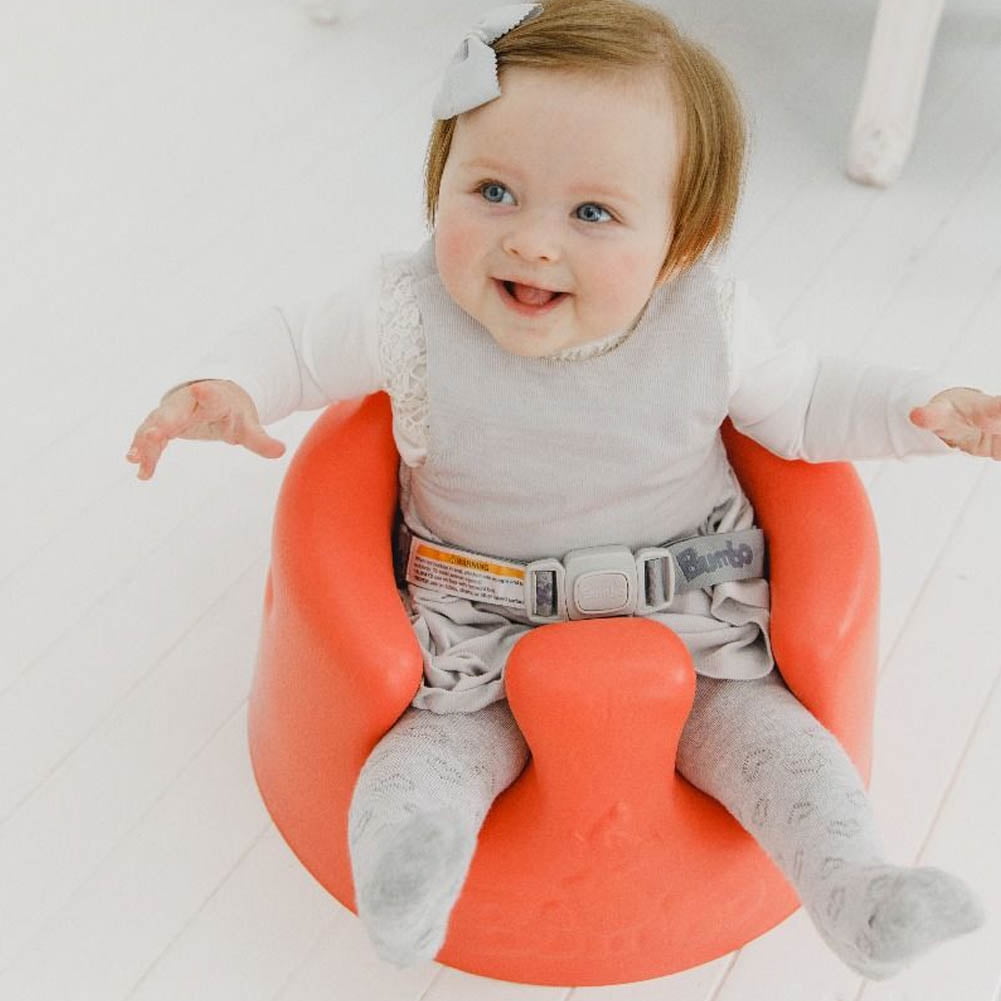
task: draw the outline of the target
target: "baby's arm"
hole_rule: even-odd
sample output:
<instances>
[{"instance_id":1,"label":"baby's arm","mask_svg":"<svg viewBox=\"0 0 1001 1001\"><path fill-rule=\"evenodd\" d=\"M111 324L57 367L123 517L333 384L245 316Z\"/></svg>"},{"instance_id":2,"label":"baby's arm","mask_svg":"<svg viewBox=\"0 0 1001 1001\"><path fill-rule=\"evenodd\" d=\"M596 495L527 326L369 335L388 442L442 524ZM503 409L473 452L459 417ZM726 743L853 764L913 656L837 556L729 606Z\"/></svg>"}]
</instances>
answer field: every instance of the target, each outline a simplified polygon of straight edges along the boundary
<instances>
[{"instance_id":1,"label":"baby's arm","mask_svg":"<svg viewBox=\"0 0 1001 1001\"><path fill-rule=\"evenodd\" d=\"M378 259L365 262L360 274L345 283L341 290L316 304L268 310L231 332L194 367L189 379L173 387L137 429L125 459L139 465L139 479L150 479L167 443L174 438L217 440L240 444L265 457L276 458L284 454L284 446L266 433L263 427L295 411L315 409L336 400L364 395L383 387L378 352L377 295L381 264Z\"/></svg>"},{"instance_id":2,"label":"baby's arm","mask_svg":"<svg viewBox=\"0 0 1001 1001\"><path fill-rule=\"evenodd\" d=\"M948 454L960 437L959 425L952 416L942 420L942 407L926 413L929 400L937 400L943 407L959 393L968 409L972 398L979 400L978 419L997 413L981 404L992 399L976 390L947 389L943 377L921 371L867 363L836 356L818 357L805 343L794 341L782 346L776 344L763 315L743 284L738 282L734 297L731 345L733 359L729 415L737 428L780 456L816 462L942 454ZM973 439L972 431L966 430L963 443Z\"/></svg>"}]
</instances>

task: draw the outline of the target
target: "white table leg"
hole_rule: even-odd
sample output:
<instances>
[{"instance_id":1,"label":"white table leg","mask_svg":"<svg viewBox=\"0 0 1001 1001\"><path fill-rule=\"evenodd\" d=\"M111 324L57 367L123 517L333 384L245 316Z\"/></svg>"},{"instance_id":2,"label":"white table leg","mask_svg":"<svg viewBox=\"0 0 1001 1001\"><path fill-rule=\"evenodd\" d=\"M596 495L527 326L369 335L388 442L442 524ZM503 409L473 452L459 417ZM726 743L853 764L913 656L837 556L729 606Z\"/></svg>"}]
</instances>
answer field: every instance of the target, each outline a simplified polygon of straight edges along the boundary
<instances>
[{"instance_id":1,"label":"white table leg","mask_svg":"<svg viewBox=\"0 0 1001 1001\"><path fill-rule=\"evenodd\" d=\"M912 145L932 47L945 0L880 0L862 93L851 133L847 172L855 181L885 187L899 176Z\"/></svg>"}]
</instances>

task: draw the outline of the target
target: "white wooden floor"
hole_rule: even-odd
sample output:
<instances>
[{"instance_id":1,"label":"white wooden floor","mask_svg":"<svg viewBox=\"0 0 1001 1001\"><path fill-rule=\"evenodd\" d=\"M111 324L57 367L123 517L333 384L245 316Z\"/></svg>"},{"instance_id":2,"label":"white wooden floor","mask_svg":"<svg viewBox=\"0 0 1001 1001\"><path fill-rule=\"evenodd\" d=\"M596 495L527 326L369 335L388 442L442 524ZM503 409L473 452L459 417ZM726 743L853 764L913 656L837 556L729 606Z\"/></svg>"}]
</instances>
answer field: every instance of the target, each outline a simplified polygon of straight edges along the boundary
<instances>
[{"instance_id":1,"label":"white wooden floor","mask_svg":"<svg viewBox=\"0 0 1001 1001\"><path fill-rule=\"evenodd\" d=\"M221 331L261 306L322 294L357 249L414 247L423 236L419 179L431 98L440 69L482 0L373 0L373 10L336 29L313 26L292 0L182 0L144 5L121 0L5 0L0 10L0 334L5 354L0 374L0 990L3 1001L369 1001L933 1001L991 1001L1001 969L1001 872L997 778L1001 768L1001 466L955 457L863 466L881 529L884 552L883 634L873 798L895 858L949 867L979 887L991 914L986 929L934 952L889 984L865 984L831 958L801 913L737 953L674 978L606 989L535 988L475 978L431 963L404 973L379 964L354 917L317 887L282 844L257 797L248 762L244 725L274 498L285 466L216 444L172 447L152 483L140 483L122 457L134 426ZM752 114L754 139L747 195L731 254L736 269L751 279L783 337L802 336L825 348L944 369L959 382L1001 391L1001 14L993 0L958 0L946 7L916 144L903 180L885 193L850 184L839 165L864 65L874 6L867 0L670 0L672 13L730 62ZM293 447L314 415L297 415L274 428Z\"/></svg>"}]
</instances>

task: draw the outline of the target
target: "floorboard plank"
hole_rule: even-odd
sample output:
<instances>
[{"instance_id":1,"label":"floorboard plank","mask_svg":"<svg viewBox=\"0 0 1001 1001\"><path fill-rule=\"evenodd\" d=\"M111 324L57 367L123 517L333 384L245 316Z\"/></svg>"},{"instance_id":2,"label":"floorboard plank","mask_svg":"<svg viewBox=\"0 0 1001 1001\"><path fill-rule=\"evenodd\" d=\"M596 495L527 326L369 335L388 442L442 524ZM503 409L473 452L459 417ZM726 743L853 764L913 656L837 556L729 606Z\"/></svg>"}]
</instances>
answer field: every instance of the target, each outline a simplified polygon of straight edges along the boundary
<instances>
[{"instance_id":1,"label":"floorboard plank","mask_svg":"<svg viewBox=\"0 0 1001 1001\"><path fill-rule=\"evenodd\" d=\"M264 564L258 560L122 701L114 714L64 760L0 828L0 883L4 888L5 907L0 910L0 969L7 965L107 859L117 853L120 844L245 699L254 663Z\"/></svg>"},{"instance_id":2,"label":"floorboard plank","mask_svg":"<svg viewBox=\"0 0 1001 1001\"><path fill-rule=\"evenodd\" d=\"M265 831L269 823L247 765L245 707L237 712L110 858L72 898L24 953L0 974L0 996L35 1001L114 1001L126 997L148 967L183 929Z\"/></svg>"}]
</instances>

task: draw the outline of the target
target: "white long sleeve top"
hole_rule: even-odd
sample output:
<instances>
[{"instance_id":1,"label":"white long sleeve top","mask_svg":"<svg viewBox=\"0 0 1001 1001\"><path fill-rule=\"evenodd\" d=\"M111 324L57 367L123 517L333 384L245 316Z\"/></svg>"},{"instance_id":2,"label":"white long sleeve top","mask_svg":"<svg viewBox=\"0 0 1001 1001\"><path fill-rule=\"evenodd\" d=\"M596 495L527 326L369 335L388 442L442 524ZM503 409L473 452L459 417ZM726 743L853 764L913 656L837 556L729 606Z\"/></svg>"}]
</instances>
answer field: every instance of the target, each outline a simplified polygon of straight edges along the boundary
<instances>
[{"instance_id":1,"label":"white long sleeve top","mask_svg":"<svg viewBox=\"0 0 1001 1001\"><path fill-rule=\"evenodd\" d=\"M929 372L860 362L834 356L818 356L803 341L778 345L762 310L743 281L723 283L728 292L722 307L729 323L731 359L729 417L738 429L781 457L825 461L946 454L952 451L935 434L912 425L907 414L946 386L941 377ZM228 379L242 386L255 402L262 424L269 424L299 410L309 410L383 389L396 390L394 401L407 394L415 414L421 409L421 346L393 342L395 326L387 321L380 258L363 263L354 277L321 301L265 310L230 331L184 380ZM426 450L418 417L395 425L401 457L410 465L419 464Z\"/></svg>"}]
</instances>

